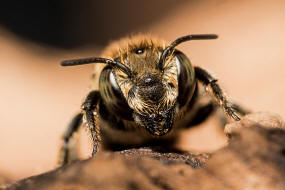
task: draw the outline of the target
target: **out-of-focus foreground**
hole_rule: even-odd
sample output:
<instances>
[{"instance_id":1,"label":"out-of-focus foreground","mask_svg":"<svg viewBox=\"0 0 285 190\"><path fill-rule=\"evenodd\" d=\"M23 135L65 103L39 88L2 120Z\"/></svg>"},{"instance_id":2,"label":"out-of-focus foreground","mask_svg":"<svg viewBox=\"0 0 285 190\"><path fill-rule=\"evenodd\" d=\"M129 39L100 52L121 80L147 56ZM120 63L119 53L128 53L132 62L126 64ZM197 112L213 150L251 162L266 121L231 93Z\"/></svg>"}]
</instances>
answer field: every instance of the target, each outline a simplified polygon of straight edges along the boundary
<instances>
[{"instance_id":1,"label":"out-of-focus foreground","mask_svg":"<svg viewBox=\"0 0 285 190\"><path fill-rule=\"evenodd\" d=\"M284 122L280 117L270 113L260 113L248 114L240 121L226 125L227 130L231 136L229 140L229 145L215 152L210 156L206 154L196 154L186 153L182 154L172 153L163 153L144 148L136 149L131 149L118 152L99 152L97 155L90 159L70 164L53 171L19 181L15 183L4 185L2 190L28 190L39 189L46 190L55 189L59 190L70 189L86 189L110 190L114 189L123 190L143 189L156 190L174 189L229 190L251 189L274 190L283 190L285 187L285 147L284 136L285 138Z\"/></svg>"},{"instance_id":2,"label":"out-of-focus foreground","mask_svg":"<svg viewBox=\"0 0 285 190\"><path fill-rule=\"evenodd\" d=\"M255 0L227 1L220 0L206 1L181 1L171 9L164 9L163 14L157 11L155 15L161 15L143 22L141 20L126 31L119 30L120 35L109 35L106 41L137 31L152 33L170 41L187 34L210 33L215 33L219 35L219 39L212 41L199 41L182 44L179 48L189 56L193 64L206 68L215 73L220 83L231 97L255 111L263 110L278 113L285 118L285 102L283 98L285 87L282 83L285 78L285 56L282 52L285 48L285 2L281 0L268 1L264 0L259 1ZM89 81L93 69L92 65L67 68L61 68L58 63L64 59L99 55L101 44L94 43L91 48L84 47L67 51L35 44L22 39L2 29L0 37L0 84L1 88L0 139L0 175L7 176L13 180L41 173L54 168L56 161L60 136L69 120L75 112L79 110L81 102L88 91ZM212 151L224 145L226 141L221 131L217 130L209 120L204 125L190 130L184 137L183 146L185 148L203 151ZM105 23L111 26L117 22L114 16ZM135 20L136 15L129 15L124 21L126 26L130 17ZM125 12L132 9L125 4L121 12ZM97 23L94 23L93 32L100 29L94 29ZM105 33L99 32L93 35L102 35ZM116 25L112 33L120 27ZM86 153L89 147L84 147Z\"/></svg>"}]
</instances>

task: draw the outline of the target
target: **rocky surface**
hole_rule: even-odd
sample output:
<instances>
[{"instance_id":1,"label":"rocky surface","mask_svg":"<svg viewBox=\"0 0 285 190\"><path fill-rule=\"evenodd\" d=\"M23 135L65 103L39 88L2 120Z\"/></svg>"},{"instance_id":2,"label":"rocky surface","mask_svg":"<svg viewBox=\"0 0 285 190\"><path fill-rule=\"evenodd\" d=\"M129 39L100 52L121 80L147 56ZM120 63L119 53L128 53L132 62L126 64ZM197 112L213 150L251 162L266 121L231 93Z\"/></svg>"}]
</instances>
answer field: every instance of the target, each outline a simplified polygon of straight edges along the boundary
<instances>
[{"instance_id":1,"label":"rocky surface","mask_svg":"<svg viewBox=\"0 0 285 190\"><path fill-rule=\"evenodd\" d=\"M226 125L225 131L229 134L229 145L215 152L210 156L206 154L178 153L162 153L143 148L139 149L132 149L119 152L102 152L90 159L76 162L41 175L28 178L2 187L2 189L16 190L21 189L39 189L43 190L56 189L75 189L79 190L96 189L128 189L132 190L149 189L157 190L162 189L166 190L177 189L215 189L219 190L230 189L285 189L285 128L284 123L279 116L267 113L255 113L244 117L241 121Z\"/></svg>"}]
</instances>

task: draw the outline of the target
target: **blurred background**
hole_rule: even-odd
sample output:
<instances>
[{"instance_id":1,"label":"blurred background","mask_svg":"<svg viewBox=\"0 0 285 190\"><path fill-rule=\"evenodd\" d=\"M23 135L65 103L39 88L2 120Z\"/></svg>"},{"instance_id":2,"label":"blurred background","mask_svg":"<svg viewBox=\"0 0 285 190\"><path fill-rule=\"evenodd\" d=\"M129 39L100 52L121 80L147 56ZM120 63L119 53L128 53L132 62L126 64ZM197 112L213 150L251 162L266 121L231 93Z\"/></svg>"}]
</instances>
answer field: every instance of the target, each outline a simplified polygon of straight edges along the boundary
<instances>
[{"instance_id":1,"label":"blurred background","mask_svg":"<svg viewBox=\"0 0 285 190\"><path fill-rule=\"evenodd\" d=\"M270 111L285 116L285 102L283 98L285 91L285 53L285 1L281 0L213 0L209 1L179 0L136 1L128 0L112 1L84 0L80 1L70 0L52 0L48 1L5 1L0 4L0 84L1 88L0 103L0 176L14 180L48 171L55 167L60 137L70 119L79 109L82 101L89 90L91 76L93 69L92 65L64 68L59 66L60 60L92 56L98 56L103 49L109 42L124 36L139 32L151 33L170 41L187 34L214 33L219 34L219 39L208 41L194 41L180 45L179 49L189 56L193 64L206 68L215 73L223 87L232 98L255 111ZM183 136L182 146L186 149L205 152L215 150L225 145L226 141L221 130L217 130L215 123L210 120L198 127L190 130ZM82 138L83 151L86 156L90 153L88 138Z\"/></svg>"}]
</instances>

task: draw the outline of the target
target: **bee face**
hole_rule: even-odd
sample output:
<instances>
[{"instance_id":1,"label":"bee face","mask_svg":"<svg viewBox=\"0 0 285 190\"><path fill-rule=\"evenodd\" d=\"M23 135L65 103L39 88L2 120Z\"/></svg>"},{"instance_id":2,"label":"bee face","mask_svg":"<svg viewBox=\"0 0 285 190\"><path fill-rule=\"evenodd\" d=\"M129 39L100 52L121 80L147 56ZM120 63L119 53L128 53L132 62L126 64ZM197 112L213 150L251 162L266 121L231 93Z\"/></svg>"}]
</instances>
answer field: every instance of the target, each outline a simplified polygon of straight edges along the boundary
<instances>
[{"instance_id":1,"label":"bee face","mask_svg":"<svg viewBox=\"0 0 285 190\"><path fill-rule=\"evenodd\" d=\"M115 69L113 73L117 83L124 97L127 101L129 106L133 111L133 117L136 123L147 129L151 134L158 135L163 135L170 131L172 126L175 107L178 94L178 77L177 58L173 57L169 58L164 64L162 69L158 68L159 59L162 52L152 46L148 47L140 47L130 52L124 52L120 57L120 61L128 66L134 74L132 78L128 77L125 73L118 69Z\"/></svg>"}]
</instances>

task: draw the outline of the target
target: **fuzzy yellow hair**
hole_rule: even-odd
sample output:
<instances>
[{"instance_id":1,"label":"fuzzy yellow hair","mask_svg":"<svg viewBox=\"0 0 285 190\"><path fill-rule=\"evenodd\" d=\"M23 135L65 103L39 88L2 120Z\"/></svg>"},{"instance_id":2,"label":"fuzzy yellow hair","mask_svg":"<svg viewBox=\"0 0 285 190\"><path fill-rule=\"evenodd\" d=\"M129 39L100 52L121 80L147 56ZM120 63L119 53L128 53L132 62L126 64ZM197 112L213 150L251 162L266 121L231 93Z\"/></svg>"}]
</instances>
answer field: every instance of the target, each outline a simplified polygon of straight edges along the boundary
<instances>
[{"instance_id":1,"label":"fuzzy yellow hair","mask_svg":"<svg viewBox=\"0 0 285 190\"><path fill-rule=\"evenodd\" d=\"M154 49L161 49L161 50L165 49L165 47L169 45L169 43L157 37L153 36L149 34L138 34L130 36L121 39L110 44L103 52L101 56L103 57L110 58L114 58L118 57L122 54L127 53L129 53L139 48L142 48L151 47Z\"/></svg>"}]
</instances>

